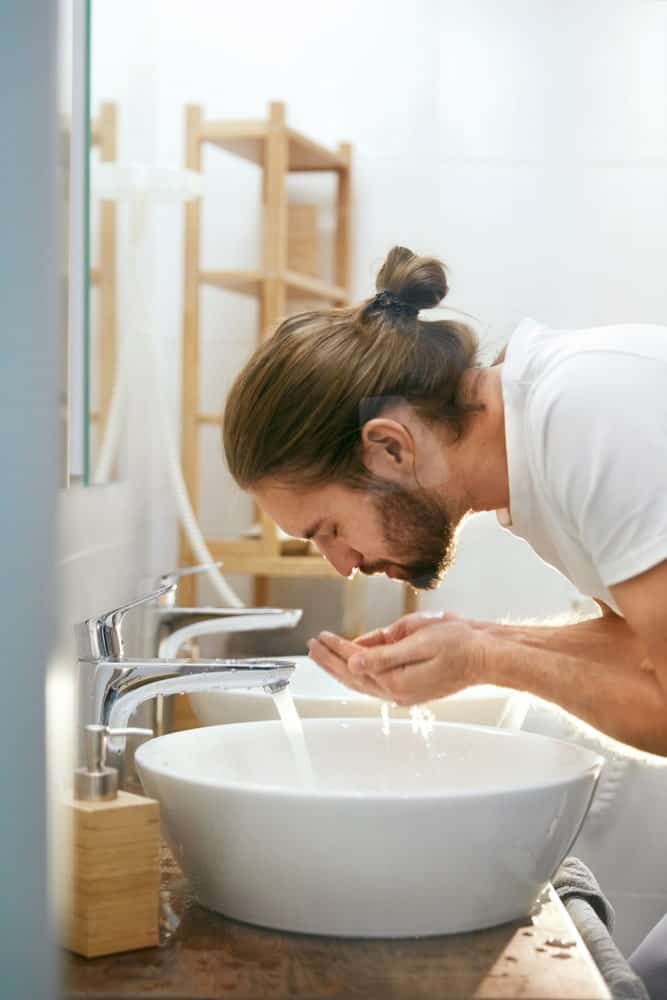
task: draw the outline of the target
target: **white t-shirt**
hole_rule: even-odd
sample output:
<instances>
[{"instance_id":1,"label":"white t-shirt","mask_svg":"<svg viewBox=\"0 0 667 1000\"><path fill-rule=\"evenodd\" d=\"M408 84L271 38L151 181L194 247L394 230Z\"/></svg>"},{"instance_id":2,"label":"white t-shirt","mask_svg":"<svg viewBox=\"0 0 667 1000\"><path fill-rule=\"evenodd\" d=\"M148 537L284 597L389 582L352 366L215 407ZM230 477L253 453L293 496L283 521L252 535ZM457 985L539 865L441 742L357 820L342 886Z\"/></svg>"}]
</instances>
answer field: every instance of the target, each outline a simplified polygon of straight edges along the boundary
<instances>
[{"instance_id":1,"label":"white t-shirt","mask_svg":"<svg viewBox=\"0 0 667 1000\"><path fill-rule=\"evenodd\" d=\"M582 594L598 597L619 612L608 587L637 575L667 559L667 327L631 324L570 331L554 330L528 319L522 321L510 339L502 371L510 503L509 512L498 511L499 522L527 541L542 558L569 578Z\"/></svg>"}]
</instances>

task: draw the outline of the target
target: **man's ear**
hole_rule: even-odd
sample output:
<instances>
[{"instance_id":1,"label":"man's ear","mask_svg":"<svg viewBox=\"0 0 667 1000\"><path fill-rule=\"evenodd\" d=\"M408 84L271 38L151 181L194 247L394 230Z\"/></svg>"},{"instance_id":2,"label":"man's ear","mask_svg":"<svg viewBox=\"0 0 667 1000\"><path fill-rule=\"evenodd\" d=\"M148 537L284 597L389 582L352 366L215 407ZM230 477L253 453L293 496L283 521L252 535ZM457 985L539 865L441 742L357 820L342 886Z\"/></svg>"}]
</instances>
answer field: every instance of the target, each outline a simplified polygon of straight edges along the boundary
<instances>
[{"instance_id":1,"label":"man's ear","mask_svg":"<svg viewBox=\"0 0 667 1000\"><path fill-rule=\"evenodd\" d=\"M366 422L361 430L362 459L367 470L379 478L394 482L411 481L414 474L415 462L415 448L412 436L404 425L393 419L378 417Z\"/></svg>"}]
</instances>

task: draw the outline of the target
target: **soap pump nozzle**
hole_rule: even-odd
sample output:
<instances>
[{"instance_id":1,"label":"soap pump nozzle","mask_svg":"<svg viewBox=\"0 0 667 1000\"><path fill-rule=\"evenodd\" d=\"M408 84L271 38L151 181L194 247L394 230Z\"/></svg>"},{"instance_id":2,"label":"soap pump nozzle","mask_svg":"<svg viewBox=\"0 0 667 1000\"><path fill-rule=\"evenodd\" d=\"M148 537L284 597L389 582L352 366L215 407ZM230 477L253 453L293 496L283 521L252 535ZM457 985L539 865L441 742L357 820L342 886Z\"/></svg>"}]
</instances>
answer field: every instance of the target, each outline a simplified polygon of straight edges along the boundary
<instances>
[{"instance_id":1,"label":"soap pump nozzle","mask_svg":"<svg viewBox=\"0 0 667 1000\"><path fill-rule=\"evenodd\" d=\"M74 779L74 798L83 801L108 801L116 798L118 791L118 769L106 766L107 737L112 736L140 735L153 736L153 730L135 727L114 729L104 725L90 724L84 727L86 767L76 769Z\"/></svg>"}]
</instances>

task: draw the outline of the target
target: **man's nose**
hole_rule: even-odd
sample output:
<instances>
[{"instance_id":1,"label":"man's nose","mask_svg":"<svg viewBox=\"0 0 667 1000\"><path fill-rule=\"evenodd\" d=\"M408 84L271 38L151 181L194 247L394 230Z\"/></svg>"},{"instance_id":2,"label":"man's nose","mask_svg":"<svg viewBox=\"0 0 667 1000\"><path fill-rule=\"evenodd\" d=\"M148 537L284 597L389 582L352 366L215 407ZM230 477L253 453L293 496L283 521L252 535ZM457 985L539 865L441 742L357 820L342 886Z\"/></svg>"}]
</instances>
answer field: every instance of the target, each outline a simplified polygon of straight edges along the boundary
<instances>
[{"instance_id":1,"label":"man's nose","mask_svg":"<svg viewBox=\"0 0 667 1000\"><path fill-rule=\"evenodd\" d=\"M362 554L349 546L340 542L328 541L322 543L318 543L318 547L321 553L340 575L348 577L362 564L363 560Z\"/></svg>"}]
</instances>

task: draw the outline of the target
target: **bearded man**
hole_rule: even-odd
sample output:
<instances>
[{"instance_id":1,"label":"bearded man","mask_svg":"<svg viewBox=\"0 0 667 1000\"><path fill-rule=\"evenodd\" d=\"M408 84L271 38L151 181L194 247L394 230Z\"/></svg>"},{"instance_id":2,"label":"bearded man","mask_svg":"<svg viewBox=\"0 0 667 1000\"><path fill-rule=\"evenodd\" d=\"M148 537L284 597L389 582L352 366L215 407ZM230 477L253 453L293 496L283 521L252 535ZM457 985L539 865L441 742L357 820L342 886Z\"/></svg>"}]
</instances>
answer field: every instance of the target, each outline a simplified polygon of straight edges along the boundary
<instances>
[{"instance_id":1,"label":"bearded man","mask_svg":"<svg viewBox=\"0 0 667 1000\"><path fill-rule=\"evenodd\" d=\"M667 327L628 323L592 329L556 330L526 319L519 324L497 364L479 367L475 334L463 323L423 320L419 311L437 305L448 292L443 264L395 246L377 276L378 294L354 307L304 313L285 320L239 375L228 398L224 419L224 444L229 468L236 481L289 535L310 539L341 575L381 573L424 589L435 587L452 560L456 527L471 512L494 511L503 527L526 540L540 557L598 603L600 617L570 625L525 627L468 620L449 614L414 614L351 642L327 631L309 642L310 655L341 682L357 690L405 705L427 702L475 684L494 684L526 691L556 703L611 737L649 752L667 756ZM663 982L667 997L667 916L637 962L646 981Z\"/></svg>"}]
</instances>

